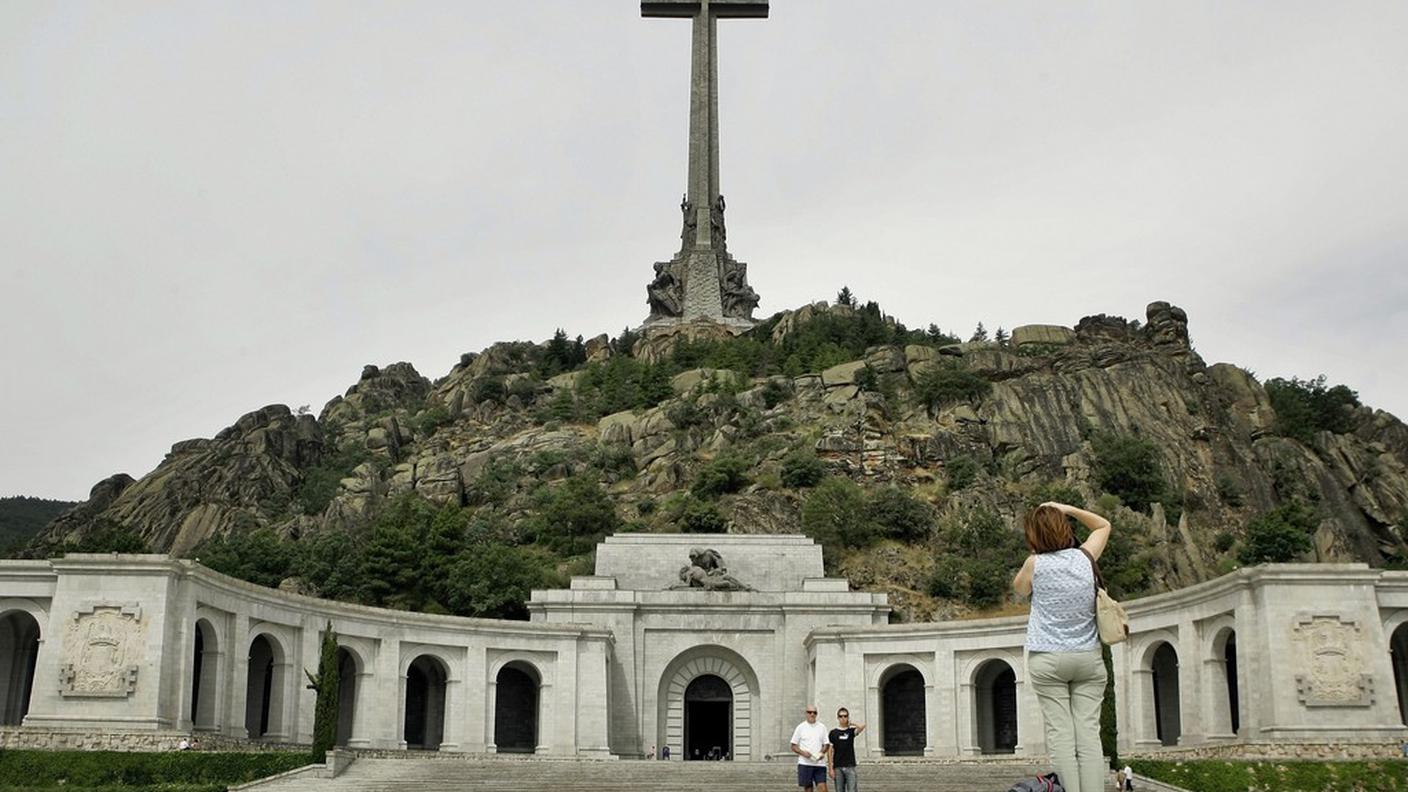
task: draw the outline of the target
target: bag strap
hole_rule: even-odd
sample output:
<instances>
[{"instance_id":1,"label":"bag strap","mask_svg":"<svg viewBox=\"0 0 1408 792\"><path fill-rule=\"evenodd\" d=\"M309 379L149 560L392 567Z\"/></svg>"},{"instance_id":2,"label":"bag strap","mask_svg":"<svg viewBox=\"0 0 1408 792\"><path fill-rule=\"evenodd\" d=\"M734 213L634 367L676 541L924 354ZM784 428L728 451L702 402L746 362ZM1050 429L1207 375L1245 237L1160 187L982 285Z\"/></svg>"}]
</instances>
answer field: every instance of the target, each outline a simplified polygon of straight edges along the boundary
<instances>
[{"instance_id":1,"label":"bag strap","mask_svg":"<svg viewBox=\"0 0 1408 792\"><path fill-rule=\"evenodd\" d=\"M1094 585L1097 591L1106 588L1098 564L1094 558L1084 547L1079 547L1080 551L1085 555L1090 562L1093 572Z\"/></svg>"}]
</instances>

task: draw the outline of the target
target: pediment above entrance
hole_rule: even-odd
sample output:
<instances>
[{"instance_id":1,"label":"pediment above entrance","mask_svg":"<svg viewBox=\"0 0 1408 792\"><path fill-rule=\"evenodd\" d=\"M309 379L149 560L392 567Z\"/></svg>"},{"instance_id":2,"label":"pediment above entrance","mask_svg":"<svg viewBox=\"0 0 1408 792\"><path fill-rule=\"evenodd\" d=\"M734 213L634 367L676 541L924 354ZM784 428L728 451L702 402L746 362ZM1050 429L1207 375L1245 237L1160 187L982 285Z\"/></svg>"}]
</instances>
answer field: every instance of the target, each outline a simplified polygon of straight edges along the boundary
<instances>
[{"instance_id":1,"label":"pediment above entrance","mask_svg":"<svg viewBox=\"0 0 1408 792\"><path fill-rule=\"evenodd\" d=\"M619 534L608 537L597 546L595 577L616 579L616 589L637 591L698 590L778 592L804 591L804 581L824 577L821 546L808 537L797 535L658 534Z\"/></svg>"}]
</instances>

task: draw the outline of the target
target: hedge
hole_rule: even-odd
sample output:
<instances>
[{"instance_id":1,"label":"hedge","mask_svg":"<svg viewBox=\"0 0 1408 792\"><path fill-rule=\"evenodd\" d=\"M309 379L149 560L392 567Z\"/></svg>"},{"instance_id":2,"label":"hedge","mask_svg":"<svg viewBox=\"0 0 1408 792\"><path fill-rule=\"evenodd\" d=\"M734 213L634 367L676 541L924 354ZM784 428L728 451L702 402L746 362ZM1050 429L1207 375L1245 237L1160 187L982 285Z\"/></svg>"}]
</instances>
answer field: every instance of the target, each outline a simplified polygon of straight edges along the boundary
<instances>
[{"instance_id":1,"label":"hedge","mask_svg":"<svg viewBox=\"0 0 1408 792\"><path fill-rule=\"evenodd\" d=\"M1136 773L1198 792L1322 792L1343 790L1347 792L1396 792L1408 789L1408 761L1398 760L1339 762L1285 761L1220 761L1210 760L1175 762L1166 761L1134 760L1129 763Z\"/></svg>"},{"instance_id":2,"label":"hedge","mask_svg":"<svg viewBox=\"0 0 1408 792\"><path fill-rule=\"evenodd\" d=\"M248 782L307 765L310 757L306 752L227 753L190 751L159 753L143 753L108 751L66 751L0 750L0 792L17 792L30 789L77 788L86 790L107 789L195 792L222 792L228 785ZM9 782L22 782L24 786L8 786Z\"/></svg>"}]
</instances>

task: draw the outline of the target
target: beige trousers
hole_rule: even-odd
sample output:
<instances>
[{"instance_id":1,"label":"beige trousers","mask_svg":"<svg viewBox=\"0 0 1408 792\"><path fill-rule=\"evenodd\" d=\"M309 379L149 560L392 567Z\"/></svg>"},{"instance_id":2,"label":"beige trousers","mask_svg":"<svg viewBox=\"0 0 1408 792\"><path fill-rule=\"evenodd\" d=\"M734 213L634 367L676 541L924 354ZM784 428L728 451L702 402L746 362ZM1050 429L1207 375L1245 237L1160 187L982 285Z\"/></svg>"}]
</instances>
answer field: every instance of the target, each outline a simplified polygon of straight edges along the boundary
<instances>
[{"instance_id":1,"label":"beige trousers","mask_svg":"<svg viewBox=\"0 0 1408 792\"><path fill-rule=\"evenodd\" d=\"M1028 676L1043 714L1047 746L1060 779L1067 792L1103 792L1107 775L1100 739L1100 714L1107 678L1101 649L1078 652L1030 652L1028 656Z\"/></svg>"}]
</instances>

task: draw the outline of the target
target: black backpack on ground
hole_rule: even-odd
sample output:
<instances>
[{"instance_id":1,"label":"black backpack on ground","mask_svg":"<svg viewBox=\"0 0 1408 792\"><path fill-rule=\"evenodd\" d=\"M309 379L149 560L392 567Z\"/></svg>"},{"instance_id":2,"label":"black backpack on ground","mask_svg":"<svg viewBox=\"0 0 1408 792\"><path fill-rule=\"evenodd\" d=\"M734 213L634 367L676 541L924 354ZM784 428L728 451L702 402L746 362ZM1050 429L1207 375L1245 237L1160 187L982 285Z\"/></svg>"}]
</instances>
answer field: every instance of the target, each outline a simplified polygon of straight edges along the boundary
<instances>
[{"instance_id":1,"label":"black backpack on ground","mask_svg":"<svg viewBox=\"0 0 1408 792\"><path fill-rule=\"evenodd\" d=\"M1007 792L1065 792L1064 788L1055 772L1050 774L1040 775L1033 779L1024 779L1011 787Z\"/></svg>"}]
</instances>

